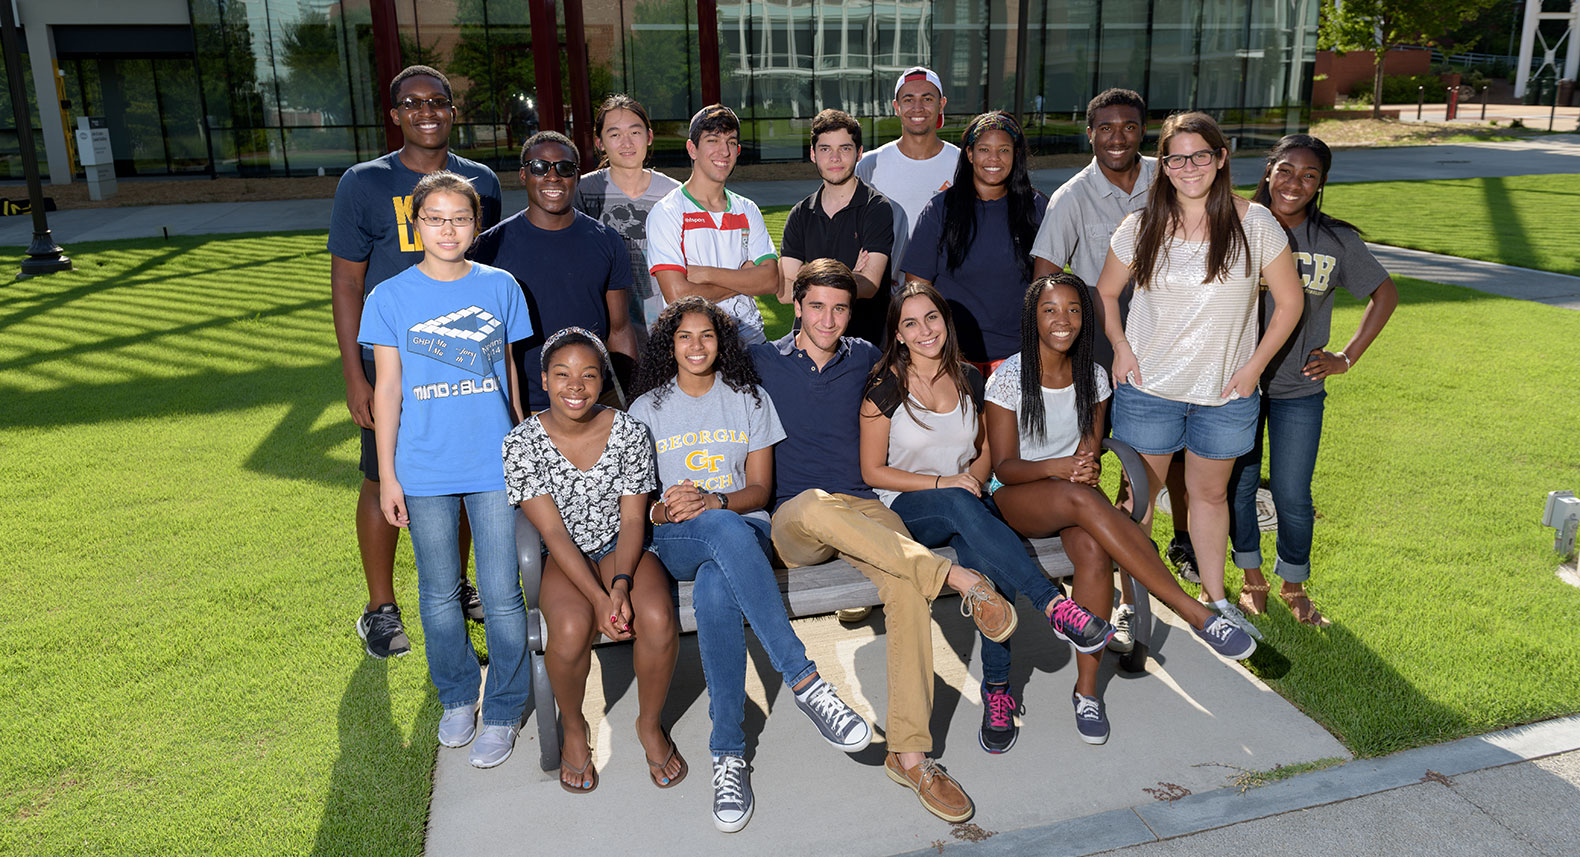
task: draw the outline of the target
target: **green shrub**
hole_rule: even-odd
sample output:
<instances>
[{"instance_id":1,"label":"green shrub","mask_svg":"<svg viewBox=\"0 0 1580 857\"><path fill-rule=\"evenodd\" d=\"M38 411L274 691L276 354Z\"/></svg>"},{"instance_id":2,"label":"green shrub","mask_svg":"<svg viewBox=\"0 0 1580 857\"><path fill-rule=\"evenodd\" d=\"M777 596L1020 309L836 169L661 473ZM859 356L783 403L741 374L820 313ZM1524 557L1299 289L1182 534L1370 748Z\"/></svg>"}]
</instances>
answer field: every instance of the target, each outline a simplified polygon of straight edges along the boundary
<instances>
[{"instance_id":1,"label":"green shrub","mask_svg":"<svg viewBox=\"0 0 1580 857\"><path fill-rule=\"evenodd\" d=\"M1418 97L1418 87L1425 87L1425 101L1433 103L1441 103L1444 99L1444 88L1438 74L1425 74L1421 75L1385 75L1383 79L1383 103L1414 103ZM1370 78L1356 83L1352 88L1350 95L1352 101L1368 104L1372 102L1373 82Z\"/></svg>"}]
</instances>

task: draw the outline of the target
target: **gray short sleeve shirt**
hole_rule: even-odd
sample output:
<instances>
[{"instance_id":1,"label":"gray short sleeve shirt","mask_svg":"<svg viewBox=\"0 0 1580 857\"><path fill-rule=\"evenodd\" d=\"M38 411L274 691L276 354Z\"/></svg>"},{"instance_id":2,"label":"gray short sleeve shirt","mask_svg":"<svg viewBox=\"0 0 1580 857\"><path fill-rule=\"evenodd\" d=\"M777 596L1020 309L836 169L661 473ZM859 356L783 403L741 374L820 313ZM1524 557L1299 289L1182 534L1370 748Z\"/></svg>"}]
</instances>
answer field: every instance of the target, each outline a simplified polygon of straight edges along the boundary
<instances>
[{"instance_id":1,"label":"gray short sleeve shirt","mask_svg":"<svg viewBox=\"0 0 1580 857\"><path fill-rule=\"evenodd\" d=\"M1048 260L1061 268L1066 265L1090 287L1094 287L1105 262L1111 236L1126 215L1145 207L1156 171L1157 159L1142 156L1140 173L1131 192L1127 193L1109 181L1095 160L1056 190L1050 198L1045 215L1032 247L1032 255Z\"/></svg>"}]
</instances>

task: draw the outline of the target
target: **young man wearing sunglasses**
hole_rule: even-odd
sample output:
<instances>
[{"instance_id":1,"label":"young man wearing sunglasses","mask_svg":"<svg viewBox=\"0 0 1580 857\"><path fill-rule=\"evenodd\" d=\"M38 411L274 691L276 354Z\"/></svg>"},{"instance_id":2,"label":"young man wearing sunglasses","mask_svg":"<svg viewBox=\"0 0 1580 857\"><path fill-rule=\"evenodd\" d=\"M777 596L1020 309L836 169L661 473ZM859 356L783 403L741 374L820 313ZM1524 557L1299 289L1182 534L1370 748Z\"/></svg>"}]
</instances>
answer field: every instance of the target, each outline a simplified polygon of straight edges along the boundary
<instances>
[{"instance_id":1,"label":"young man wearing sunglasses","mask_svg":"<svg viewBox=\"0 0 1580 857\"><path fill-rule=\"evenodd\" d=\"M498 177L486 166L451 153L447 145L455 116L450 83L440 71L421 65L405 68L390 82L390 117L401 128L404 144L399 150L348 169L337 186L327 246L331 254L332 312L345 382L347 407L361 431L360 469L364 475L357 502L356 529L369 600L356 627L368 654L379 659L411 651L393 586L393 563L400 530L387 523L379 507L378 464L373 425L372 402L375 370L371 350L362 348L357 339L365 297L376 285L422 260L423 249L411 208L411 194L419 179L442 168L469 178L482 198L481 228L497 223L503 205ZM481 622L483 613L474 588L463 579L462 600L469 617ZM461 546L464 570L469 546L469 530Z\"/></svg>"},{"instance_id":2,"label":"young man wearing sunglasses","mask_svg":"<svg viewBox=\"0 0 1580 857\"><path fill-rule=\"evenodd\" d=\"M740 337L746 345L765 343L762 318L754 298L777 293L779 284L777 253L756 203L726 189L724 184L737 162L740 150L740 123L732 110L717 104L703 108L691 119L686 149L694 164L688 181L655 204L647 219L648 263L667 304L687 295L699 295L712 301L736 320Z\"/></svg>"},{"instance_id":3,"label":"young man wearing sunglasses","mask_svg":"<svg viewBox=\"0 0 1580 857\"><path fill-rule=\"evenodd\" d=\"M528 207L479 235L469 256L475 261L506 270L520 283L528 303L534 334L514 349L519 383L531 413L548 408L549 399L541 384L540 353L545 336L576 325L593 332L606 342L617 373L627 377L636 360L636 339L627 304L633 278L627 248L619 233L573 207L579 180L579 151L573 142L558 132L542 131L530 137L522 147L519 177L528 194Z\"/></svg>"}]
</instances>

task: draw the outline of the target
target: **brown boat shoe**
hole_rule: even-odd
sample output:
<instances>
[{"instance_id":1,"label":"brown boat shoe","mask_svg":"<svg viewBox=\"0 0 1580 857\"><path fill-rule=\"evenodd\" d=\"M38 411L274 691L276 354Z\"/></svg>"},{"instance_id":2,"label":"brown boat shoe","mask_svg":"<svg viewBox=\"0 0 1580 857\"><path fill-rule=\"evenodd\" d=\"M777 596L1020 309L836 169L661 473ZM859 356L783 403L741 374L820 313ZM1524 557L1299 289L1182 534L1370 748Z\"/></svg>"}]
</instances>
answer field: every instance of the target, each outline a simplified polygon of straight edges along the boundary
<instances>
[{"instance_id":1,"label":"brown boat shoe","mask_svg":"<svg viewBox=\"0 0 1580 857\"><path fill-rule=\"evenodd\" d=\"M1000 595L987 578L983 577L961 596L961 614L972 618L981 633L992 641L1002 643L1012 635L1018 625L1018 616L1013 604Z\"/></svg>"},{"instance_id":2,"label":"brown boat shoe","mask_svg":"<svg viewBox=\"0 0 1580 857\"><path fill-rule=\"evenodd\" d=\"M922 804L929 812L946 821L956 823L965 821L974 815L974 803L955 780L933 758L925 758L922 763L908 770L902 769L896 753L891 752L886 755L884 770L890 779L909 788L917 794Z\"/></svg>"}]
</instances>

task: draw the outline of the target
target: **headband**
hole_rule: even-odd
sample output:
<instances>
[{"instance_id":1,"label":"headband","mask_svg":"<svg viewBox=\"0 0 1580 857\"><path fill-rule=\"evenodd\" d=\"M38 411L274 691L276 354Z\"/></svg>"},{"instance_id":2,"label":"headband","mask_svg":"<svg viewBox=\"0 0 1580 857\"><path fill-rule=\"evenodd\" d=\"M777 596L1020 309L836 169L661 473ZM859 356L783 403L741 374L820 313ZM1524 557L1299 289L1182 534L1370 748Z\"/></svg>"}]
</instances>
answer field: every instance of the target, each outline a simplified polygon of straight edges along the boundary
<instances>
[{"instance_id":1,"label":"headband","mask_svg":"<svg viewBox=\"0 0 1580 857\"><path fill-rule=\"evenodd\" d=\"M606 373L613 377L612 367L609 354L604 344L598 336L585 328L574 326L562 329L550 336L543 344L540 351L540 367L541 371L547 372L547 360L556 343L570 335L580 335L587 338L600 355Z\"/></svg>"},{"instance_id":2,"label":"headband","mask_svg":"<svg viewBox=\"0 0 1580 857\"><path fill-rule=\"evenodd\" d=\"M964 142L968 148L974 145L983 133L993 130L1000 130L1009 134L1013 141L1019 141L1023 135L1019 124L1013 117L1006 113L996 112L985 114L968 129L964 136Z\"/></svg>"}]
</instances>

